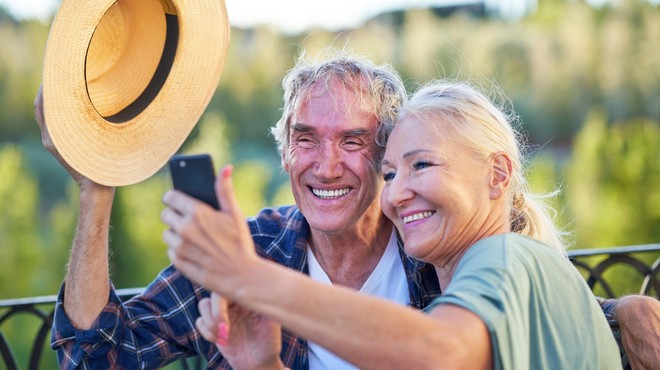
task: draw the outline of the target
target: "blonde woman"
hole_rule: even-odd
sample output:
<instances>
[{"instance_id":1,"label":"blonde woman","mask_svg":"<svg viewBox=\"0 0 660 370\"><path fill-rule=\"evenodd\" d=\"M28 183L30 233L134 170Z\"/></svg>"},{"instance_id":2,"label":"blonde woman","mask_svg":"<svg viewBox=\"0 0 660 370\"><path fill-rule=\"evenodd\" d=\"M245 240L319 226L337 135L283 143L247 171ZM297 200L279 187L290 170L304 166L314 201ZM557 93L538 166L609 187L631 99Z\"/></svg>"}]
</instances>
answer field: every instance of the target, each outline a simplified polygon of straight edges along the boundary
<instances>
[{"instance_id":1,"label":"blonde woman","mask_svg":"<svg viewBox=\"0 0 660 370\"><path fill-rule=\"evenodd\" d=\"M545 206L527 190L516 133L504 114L481 93L467 85L439 81L420 89L400 111L397 125L383 128L382 137L389 137L381 169L385 183L381 199L382 209L395 225L409 255L434 265L443 294L422 312L377 298L360 295L349 289L320 284L257 256L250 236L231 189L230 170L224 169L220 176L219 195L227 216L222 224L223 239L192 241L174 237L178 232L174 223L165 238L170 245L169 254L175 266L192 279L245 308L272 319L306 338L322 345L360 368L393 369L439 368L462 369L621 369L617 345L601 310L587 285L565 256L560 232L556 230ZM217 339L217 330L206 328L207 339ZM176 209L176 196L165 201Z\"/></svg>"}]
</instances>

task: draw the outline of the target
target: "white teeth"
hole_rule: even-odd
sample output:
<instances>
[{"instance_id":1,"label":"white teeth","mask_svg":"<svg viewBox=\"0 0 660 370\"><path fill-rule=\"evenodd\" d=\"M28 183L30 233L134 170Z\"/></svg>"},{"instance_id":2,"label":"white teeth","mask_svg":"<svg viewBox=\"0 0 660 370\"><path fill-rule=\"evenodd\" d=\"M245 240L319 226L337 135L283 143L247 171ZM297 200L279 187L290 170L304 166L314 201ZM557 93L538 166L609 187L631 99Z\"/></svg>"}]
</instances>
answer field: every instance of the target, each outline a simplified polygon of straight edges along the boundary
<instances>
[{"instance_id":1,"label":"white teeth","mask_svg":"<svg viewBox=\"0 0 660 370\"><path fill-rule=\"evenodd\" d=\"M325 200L326 199L334 199L342 196L346 194L350 191L350 188L339 189L335 190L326 190L316 189L312 188L312 192L318 197Z\"/></svg>"},{"instance_id":2,"label":"white teeth","mask_svg":"<svg viewBox=\"0 0 660 370\"><path fill-rule=\"evenodd\" d=\"M422 219L427 218L434 214L436 212L427 211L423 211L425 212L418 213L404 217L403 219L403 223L405 224Z\"/></svg>"}]
</instances>

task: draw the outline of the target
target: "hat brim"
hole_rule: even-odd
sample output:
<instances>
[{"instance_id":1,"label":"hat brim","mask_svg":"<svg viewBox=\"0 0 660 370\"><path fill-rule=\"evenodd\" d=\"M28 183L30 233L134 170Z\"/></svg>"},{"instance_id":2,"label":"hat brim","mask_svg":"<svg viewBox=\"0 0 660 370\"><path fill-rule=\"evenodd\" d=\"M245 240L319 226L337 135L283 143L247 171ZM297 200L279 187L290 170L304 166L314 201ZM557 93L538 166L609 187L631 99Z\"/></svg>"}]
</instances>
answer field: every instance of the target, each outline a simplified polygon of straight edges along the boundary
<instances>
[{"instance_id":1,"label":"hat brim","mask_svg":"<svg viewBox=\"0 0 660 370\"><path fill-rule=\"evenodd\" d=\"M93 181L108 186L122 186L140 182L156 173L181 146L205 110L217 87L228 51L230 31L224 0L170 0L175 9L178 23L178 41L169 72L156 93L138 113L118 122L103 116L96 109L89 94L85 73L88 49L97 25L108 9L114 4L115 0L70 1L64 0L61 5L51 28L45 52L43 78L44 110L48 131L59 153L72 168Z\"/></svg>"}]
</instances>

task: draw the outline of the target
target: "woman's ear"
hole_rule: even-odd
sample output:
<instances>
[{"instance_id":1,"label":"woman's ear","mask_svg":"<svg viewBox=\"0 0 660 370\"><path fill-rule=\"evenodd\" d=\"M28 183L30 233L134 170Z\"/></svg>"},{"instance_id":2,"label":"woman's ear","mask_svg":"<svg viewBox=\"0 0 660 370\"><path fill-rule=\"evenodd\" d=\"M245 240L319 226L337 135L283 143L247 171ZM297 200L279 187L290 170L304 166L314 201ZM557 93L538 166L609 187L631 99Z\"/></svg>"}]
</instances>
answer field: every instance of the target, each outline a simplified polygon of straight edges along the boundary
<instances>
[{"instance_id":1,"label":"woman's ear","mask_svg":"<svg viewBox=\"0 0 660 370\"><path fill-rule=\"evenodd\" d=\"M498 199L507 193L508 188L510 184L510 180L512 175L512 163L508 155L503 152L498 152L490 155L491 173L489 187L490 185L490 199Z\"/></svg>"}]
</instances>

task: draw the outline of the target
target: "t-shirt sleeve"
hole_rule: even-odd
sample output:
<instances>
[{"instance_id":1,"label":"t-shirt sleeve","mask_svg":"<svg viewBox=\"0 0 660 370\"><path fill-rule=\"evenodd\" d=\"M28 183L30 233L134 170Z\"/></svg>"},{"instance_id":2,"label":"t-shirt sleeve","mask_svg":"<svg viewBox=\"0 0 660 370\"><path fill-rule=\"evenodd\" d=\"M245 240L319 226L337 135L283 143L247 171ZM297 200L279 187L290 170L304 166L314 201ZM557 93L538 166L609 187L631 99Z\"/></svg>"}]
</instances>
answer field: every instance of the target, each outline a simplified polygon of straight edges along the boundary
<instances>
[{"instance_id":1,"label":"t-shirt sleeve","mask_svg":"<svg viewBox=\"0 0 660 370\"><path fill-rule=\"evenodd\" d=\"M510 348L516 348L516 353L524 353L524 343L514 343L519 337L511 335L511 322L521 320L525 322L526 312L520 312L520 307L512 307L507 305L511 295L529 294L520 290L525 290L525 285L513 287L508 284L511 269L508 255L498 245L475 245L462 259L451 282L442 296L435 299L424 311L428 312L439 305L449 304L464 308L477 315L484 323L488 329L491 341L494 364L496 369L509 368L513 360L502 356L510 351L497 349ZM514 362L528 363L526 359L520 359Z\"/></svg>"}]
</instances>

